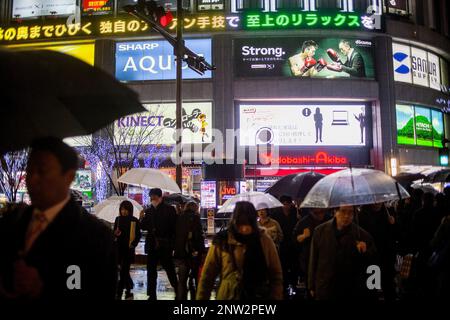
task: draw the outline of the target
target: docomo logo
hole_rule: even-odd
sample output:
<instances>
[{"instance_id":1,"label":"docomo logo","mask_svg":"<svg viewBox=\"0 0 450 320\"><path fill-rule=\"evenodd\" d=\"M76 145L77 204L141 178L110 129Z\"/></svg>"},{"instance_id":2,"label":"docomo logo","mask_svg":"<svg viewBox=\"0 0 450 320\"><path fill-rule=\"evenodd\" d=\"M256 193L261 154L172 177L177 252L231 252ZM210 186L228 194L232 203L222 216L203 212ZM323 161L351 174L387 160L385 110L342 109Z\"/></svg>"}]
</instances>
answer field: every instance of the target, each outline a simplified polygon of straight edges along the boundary
<instances>
[{"instance_id":1,"label":"docomo logo","mask_svg":"<svg viewBox=\"0 0 450 320\"><path fill-rule=\"evenodd\" d=\"M355 43L356 45L365 46L372 46L372 42L370 41L356 40Z\"/></svg>"},{"instance_id":2,"label":"docomo logo","mask_svg":"<svg viewBox=\"0 0 450 320\"><path fill-rule=\"evenodd\" d=\"M256 48L252 46L245 46L243 47L242 48L242 55L245 56L272 56L281 57L286 54L282 47L274 48Z\"/></svg>"},{"instance_id":3,"label":"docomo logo","mask_svg":"<svg viewBox=\"0 0 450 320\"><path fill-rule=\"evenodd\" d=\"M284 156L274 157L270 154L266 155L259 155L264 159L266 163L281 165L305 165L309 164L320 165L345 165L349 163L348 158L343 156L331 155L325 152L318 152L314 155L296 156Z\"/></svg>"}]
</instances>

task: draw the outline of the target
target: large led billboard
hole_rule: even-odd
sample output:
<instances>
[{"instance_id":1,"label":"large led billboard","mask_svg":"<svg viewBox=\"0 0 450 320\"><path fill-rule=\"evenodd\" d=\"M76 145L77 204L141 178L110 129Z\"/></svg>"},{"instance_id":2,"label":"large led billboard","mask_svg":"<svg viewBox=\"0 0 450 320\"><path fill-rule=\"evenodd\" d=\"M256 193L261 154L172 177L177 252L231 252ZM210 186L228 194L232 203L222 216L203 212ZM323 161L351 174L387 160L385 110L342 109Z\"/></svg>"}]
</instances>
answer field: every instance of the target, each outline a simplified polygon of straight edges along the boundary
<instances>
[{"instance_id":1,"label":"large led billboard","mask_svg":"<svg viewBox=\"0 0 450 320\"><path fill-rule=\"evenodd\" d=\"M370 123L365 104L332 104L310 103L286 104L251 104L241 103L239 107L239 140L241 146L251 146L267 144L278 146L366 146L366 136Z\"/></svg>"},{"instance_id":2,"label":"large led billboard","mask_svg":"<svg viewBox=\"0 0 450 320\"><path fill-rule=\"evenodd\" d=\"M234 41L235 74L239 77L301 77L324 78L375 78L372 40L368 40L341 38L295 37L261 37L259 38L241 38Z\"/></svg>"},{"instance_id":3,"label":"large led billboard","mask_svg":"<svg viewBox=\"0 0 450 320\"><path fill-rule=\"evenodd\" d=\"M396 106L397 128L397 143L403 145L412 145L432 147L443 148L442 140L444 137L444 125L443 114L441 111L421 106L405 105L399 105Z\"/></svg>"},{"instance_id":4,"label":"large led billboard","mask_svg":"<svg viewBox=\"0 0 450 320\"><path fill-rule=\"evenodd\" d=\"M156 40L154 41L116 42L116 78L121 81L169 80L176 80L176 61L173 48L166 40ZM211 63L212 54L211 47L211 39L187 39L185 45L199 55L204 57L207 62ZM183 79L194 79L211 78L211 71L207 71L203 76L192 70L184 62L183 67Z\"/></svg>"}]
</instances>

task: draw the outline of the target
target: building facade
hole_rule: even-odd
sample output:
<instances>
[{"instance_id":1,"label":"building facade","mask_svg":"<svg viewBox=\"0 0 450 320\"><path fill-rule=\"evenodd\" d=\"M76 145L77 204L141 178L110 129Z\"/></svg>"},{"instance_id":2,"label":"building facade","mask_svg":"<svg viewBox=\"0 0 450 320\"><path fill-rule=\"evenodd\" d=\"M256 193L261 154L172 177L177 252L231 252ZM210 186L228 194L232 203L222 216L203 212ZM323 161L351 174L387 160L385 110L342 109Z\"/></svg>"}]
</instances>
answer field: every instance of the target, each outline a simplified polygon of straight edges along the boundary
<instances>
[{"instance_id":1,"label":"building facade","mask_svg":"<svg viewBox=\"0 0 450 320\"><path fill-rule=\"evenodd\" d=\"M184 21L186 45L215 65L216 70L201 76L185 67L183 85L184 117L183 141L190 147L186 154L186 192L201 193L205 208L220 205L226 198L245 189L263 190L281 176L291 173L313 170L327 174L350 166L376 168L395 175L401 172L418 172L442 166L439 155L450 133L448 113L450 109L448 62L450 58L449 21L450 3L443 0L339 0L249 0L187 0L182 2L187 12ZM171 46L143 22L123 13L122 6L135 3L131 0L90 1L62 0L49 1L7 0L0 3L0 46L40 47L69 52L108 72L137 92L149 112L143 118L123 120L118 126L161 126L165 137L151 144L173 144L172 133L175 114L175 63ZM221 184L211 184L204 180L214 180L214 174L201 173L202 156L228 159L226 145L236 141L235 153L245 153L245 163L242 174L233 174ZM278 146L277 152L260 153L252 163L250 153L266 145ZM208 149L208 144L214 142L219 131L224 136L222 148ZM158 1L175 11L176 1ZM175 33L176 19L165 28ZM233 130L234 136L226 137L227 130ZM168 159L164 166L173 167Z\"/></svg>"}]
</instances>

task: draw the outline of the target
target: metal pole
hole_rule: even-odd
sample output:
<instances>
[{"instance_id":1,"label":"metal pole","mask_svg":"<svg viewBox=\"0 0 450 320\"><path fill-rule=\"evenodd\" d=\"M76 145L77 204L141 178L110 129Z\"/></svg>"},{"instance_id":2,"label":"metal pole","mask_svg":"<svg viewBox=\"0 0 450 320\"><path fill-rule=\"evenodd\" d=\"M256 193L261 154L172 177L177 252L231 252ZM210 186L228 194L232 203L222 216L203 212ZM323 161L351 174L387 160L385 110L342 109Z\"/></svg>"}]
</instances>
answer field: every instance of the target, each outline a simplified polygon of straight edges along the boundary
<instances>
[{"instance_id":1,"label":"metal pole","mask_svg":"<svg viewBox=\"0 0 450 320\"><path fill-rule=\"evenodd\" d=\"M176 182L182 191L182 165L181 163L182 159L181 155L182 111L182 63L184 56L184 50L181 48L184 48L183 37L183 25L184 20L183 13L182 0L177 0L177 34L176 57L176 123L176 128L178 133L181 133L177 136L176 147L177 156L176 175Z\"/></svg>"}]
</instances>

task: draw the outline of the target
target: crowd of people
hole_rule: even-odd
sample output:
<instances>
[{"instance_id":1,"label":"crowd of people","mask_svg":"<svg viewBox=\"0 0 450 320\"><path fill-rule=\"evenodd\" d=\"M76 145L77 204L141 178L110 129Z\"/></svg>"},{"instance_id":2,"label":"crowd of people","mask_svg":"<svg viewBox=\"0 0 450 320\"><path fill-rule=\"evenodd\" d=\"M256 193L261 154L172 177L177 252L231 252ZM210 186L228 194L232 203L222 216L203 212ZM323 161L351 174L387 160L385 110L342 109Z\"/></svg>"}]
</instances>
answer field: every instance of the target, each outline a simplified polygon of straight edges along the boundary
<instances>
[{"instance_id":1,"label":"crowd of people","mask_svg":"<svg viewBox=\"0 0 450 320\"><path fill-rule=\"evenodd\" d=\"M32 146L27 167L26 181L33 206L18 206L4 214L0 220L0 299L60 299L64 298L97 299L132 299L133 283L129 270L135 259L135 250L141 238L142 231L146 232L145 249L147 260L147 294L150 300L157 300L157 266L162 265L178 300L194 299L207 301L215 290L217 300L266 300L299 299L331 300L354 299L394 301L400 299L444 298L450 296L450 187L436 195L416 189L409 190L412 197L391 203L372 204L358 207L343 205L336 209L298 208L289 196L280 197L283 208L269 209L260 203L257 211L251 202L238 202L226 228L215 235L209 248L205 248L205 240L197 202L187 202L180 211L164 202L162 189L150 189L151 205L135 218L132 204L126 200L122 202L112 230L78 205L69 192L78 164L77 153L58 138L38 139ZM370 286L368 279L375 274Z\"/></svg>"}]
</instances>

